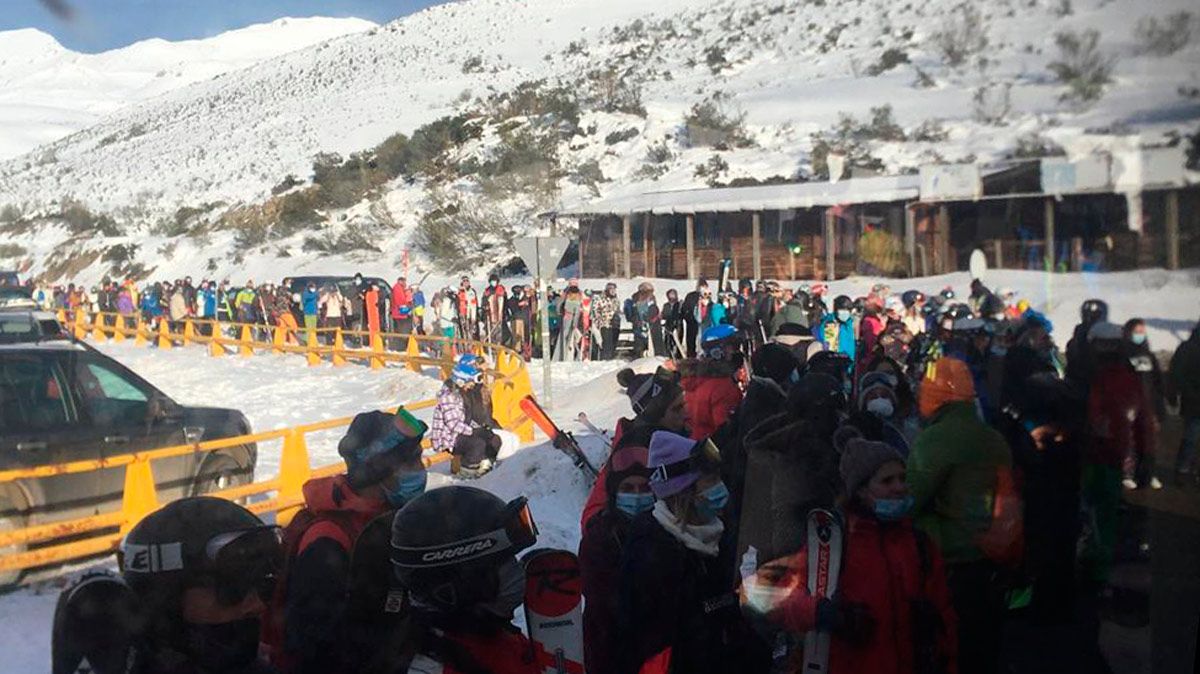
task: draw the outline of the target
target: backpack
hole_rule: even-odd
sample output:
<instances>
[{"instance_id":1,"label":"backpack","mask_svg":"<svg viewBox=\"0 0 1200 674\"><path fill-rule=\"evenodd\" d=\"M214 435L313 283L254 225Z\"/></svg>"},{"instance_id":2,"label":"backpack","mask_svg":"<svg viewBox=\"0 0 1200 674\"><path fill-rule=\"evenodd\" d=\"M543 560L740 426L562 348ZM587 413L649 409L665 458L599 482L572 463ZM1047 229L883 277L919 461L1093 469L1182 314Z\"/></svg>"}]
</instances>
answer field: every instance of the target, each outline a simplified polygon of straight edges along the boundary
<instances>
[{"instance_id":1,"label":"backpack","mask_svg":"<svg viewBox=\"0 0 1200 674\"><path fill-rule=\"evenodd\" d=\"M1018 566L1023 558L1024 544L1023 512L1021 499L1012 469L1006 466L998 466L997 470L990 527L977 538L976 543L987 558L1001 566L1011 568Z\"/></svg>"},{"instance_id":2,"label":"backpack","mask_svg":"<svg viewBox=\"0 0 1200 674\"><path fill-rule=\"evenodd\" d=\"M306 508L301 508L282 531L282 545L284 553L284 561L263 622L263 643L267 647L271 664L282 672L293 671L295 664L286 649L286 608L290 566L300 552L300 545L311 526L327 522L333 524L345 537L343 544L349 554L352 550L358 532L349 513L331 512L319 515Z\"/></svg>"}]
</instances>

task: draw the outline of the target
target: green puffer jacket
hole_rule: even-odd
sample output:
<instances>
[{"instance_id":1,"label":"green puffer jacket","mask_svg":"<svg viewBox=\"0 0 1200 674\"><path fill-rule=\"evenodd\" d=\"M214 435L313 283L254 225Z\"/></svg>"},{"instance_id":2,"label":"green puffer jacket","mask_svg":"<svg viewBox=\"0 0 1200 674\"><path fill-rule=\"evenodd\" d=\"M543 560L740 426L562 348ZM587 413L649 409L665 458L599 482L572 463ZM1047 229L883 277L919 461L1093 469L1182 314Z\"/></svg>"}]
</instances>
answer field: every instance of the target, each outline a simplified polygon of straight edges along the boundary
<instances>
[{"instance_id":1,"label":"green puffer jacket","mask_svg":"<svg viewBox=\"0 0 1200 674\"><path fill-rule=\"evenodd\" d=\"M915 522L936 540L948 564L981 560L985 556L976 543L979 536L990 527L998 468L1012 468L1011 451L1002 435L979 419L974 404L968 401L945 404L935 415L930 424L917 435L907 462L907 476L914 503Z\"/></svg>"}]
</instances>

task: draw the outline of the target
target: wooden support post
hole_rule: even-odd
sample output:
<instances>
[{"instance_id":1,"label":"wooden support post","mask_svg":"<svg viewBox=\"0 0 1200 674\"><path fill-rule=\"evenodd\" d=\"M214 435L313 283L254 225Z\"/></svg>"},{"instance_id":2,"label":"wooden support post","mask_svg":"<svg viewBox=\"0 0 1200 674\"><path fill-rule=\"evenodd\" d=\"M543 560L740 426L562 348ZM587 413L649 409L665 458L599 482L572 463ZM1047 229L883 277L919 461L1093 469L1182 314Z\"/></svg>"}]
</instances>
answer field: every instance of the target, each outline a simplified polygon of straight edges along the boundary
<instances>
[{"instance_id":1,"label":"wooden support post","mask_svg":"<svg viewBox=\"0 0 1200 674\"><path fill-rule=\"evenodd\" d=\"M1179 203L1179 194L1177 190L1170 190L1165 195L1165 219L1166 251L1166 269L1178 269L1180 265Z\"/></svg>"},{"instance_id":2,"label":"wooden support post","mask_svg":"<svg viewBox=\"0 0 1200 674\"><path fill-rule=\"evenodd\" d=\"M1074 237L1071 239L1070 254L1070 271L1075 272L1081 271L1083 260L1082 237Z\"/></svg>"},{"instance_id":3,"label":"wooden support post","mask_svg":"<svg viewBox=\"0 0 1200 674\"><path fill-rule=\"evenodd\" d=\"M908 259L908 271L910 277L917 276L916 269L916 241L914 204L907 204L904 210L905 215L904 230L905 249Z\"/></svg>"},{"instance_id":4,"label":"wooden support post","mask_svg":"<svg viewBox=\"0 0 1200 674\"><path fill-rule=\"evenodd\" d=\"M582 278L588 278L588 271L585 265L585 242L590 239L591 229L591 220L581 219L578 222L578 230L579 238L578 253L579 275ZM533 270L530 270L531 275Z\"/></svg>"},{"instance_id":5,"label":"wooden support post","mask_svg":"<svg viewBox=\"0 0 1200 674\"><path fill-rule=\"evenodd\" d=\"M654 257L652 251L653 240L651 226L652 228L652 218L651 214L647 213L643 215L643 276L648 277L656 276L652 267Z\"/></svg>"},{"instance_id":6,"label":"wooden support post","mask_svg":"<svg viewBox=\"0 0 1200 674\"><path fill-rule=\"evenodd\" d=\"M763 278L761 251L761 214L756 212L752 216L752 243L753 273L756 280Z\"/></svg>"},{"instance_id":7,"label":"wooden support post","mask_svg":"<svg viewBox=\"0 0 1200 674\"><path fill-rule=\"evenodd\" d=\"M623 216L622 223L623 227L622 234L623 258L623 276L627 279L632 277L631 268L631 216L627 214Z\"/></svg>"},{"instance_id":8,"label":"wooden support post","mask_svg":"<svg viewBox=\"0 0 1200 674\"><path fill-rule=\"evenodd\" d=\"M826 209L824 214L825 224L825 259L827 280L832 281L836 280L836 216L832 213L830 209Z\"/></svg>"},{"instance_id":9,"label":"wooden support post","mask_svg":"<svg viewBox=\"0 0 1200 674\"><path fill-rule=\"evenodd\" d=\"M1044 210L1044 267L1047 272L1053 272L1055 267L1055 201L1053 197L1049 197L1045 199Z\"/></svg>"},{"instance_id":10,"label":"wooden support post","mask_svg":"<svg viewBox=\"0 0 1200 674\"><path fill-rule=\"evenodd\" d=\"M935 225L935 261L933 273L938 274L947 273L958 270L950 266L950 221L948 205L943 204L938 207Z\"/></svg>"},{"instance_id":11,"label":"wooden support post","mask_svg":"<svg viewBox=\"0 0 1200 674\"><path fill-rule=\"evenodd\" d=\"M994 257L995 268L1000 269L1004 268L1002 239L993 239Z\"/></svg>"},{"instance_id":12,"label":"wooden support post","mask_svg":"<svg viewBox=\"0 0 1200 674\"><path fill-rule=\"evenodd\" d=\"M792 281L796 280L796 274L795 253L793 249L789 245L789 276Z\"/></svg>"},{"instance_id":13,"label":"wooden support post","mask_svg":"<svg viewBox=\"0 0 1200 674\"><path fill-rule=\"evenodd\" d=\"M693 279L697 278L695 259L695 218L694 214L686 214L686 260L687 274L689 279Z\"/></svg>"}]
</instances>

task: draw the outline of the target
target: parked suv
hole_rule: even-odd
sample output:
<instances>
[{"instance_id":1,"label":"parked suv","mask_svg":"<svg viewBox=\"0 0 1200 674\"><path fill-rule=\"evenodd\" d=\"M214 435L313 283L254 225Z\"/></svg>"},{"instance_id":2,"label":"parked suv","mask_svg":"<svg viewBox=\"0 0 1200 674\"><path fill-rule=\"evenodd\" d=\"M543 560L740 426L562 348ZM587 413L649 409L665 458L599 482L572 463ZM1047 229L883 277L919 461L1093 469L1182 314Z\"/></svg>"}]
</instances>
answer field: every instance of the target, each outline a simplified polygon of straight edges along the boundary
<instances>
[{"instance_id":1,"label":"parked suv","mask_svg":"<svg viewBox=\"0 0 1200 674\"><path fill-rule=\"evenodd\" d=\"M249 422L241 412L229 409L182 406L123 365L87 345L67 340L0 344L0 470L26 468L104 457L251 433ZM124 466L93 471L0 483L0 530L44 524L115 511L121 507L124 482ZM151 462L160 503L251 482L256 461L256 445L250 443L213 452L198 452ZM16 582L19 574L0 571L0 587ZM0 549L0 554L20 551L11 548Z\"/></svg>"}]
</instances>

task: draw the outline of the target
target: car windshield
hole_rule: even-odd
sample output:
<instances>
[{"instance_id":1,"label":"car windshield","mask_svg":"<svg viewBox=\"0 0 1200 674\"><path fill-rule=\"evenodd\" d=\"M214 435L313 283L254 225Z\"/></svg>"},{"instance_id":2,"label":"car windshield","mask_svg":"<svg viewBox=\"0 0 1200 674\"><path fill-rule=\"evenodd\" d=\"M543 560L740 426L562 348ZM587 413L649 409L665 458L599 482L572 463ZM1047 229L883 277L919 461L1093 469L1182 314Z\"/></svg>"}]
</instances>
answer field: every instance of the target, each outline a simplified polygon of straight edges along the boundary
<instances>
[{"instance_id":1,"label":"car windshield","mask_svg":"<svg viewBox=\"0 0 1200 674\"><path fill-rule=\"evenodd\" d=\"M17 313L13 314L0 312L0 343L12 343L33 341L40 335L39 323L29 314Z\"/></svg>"}]
</instances>

